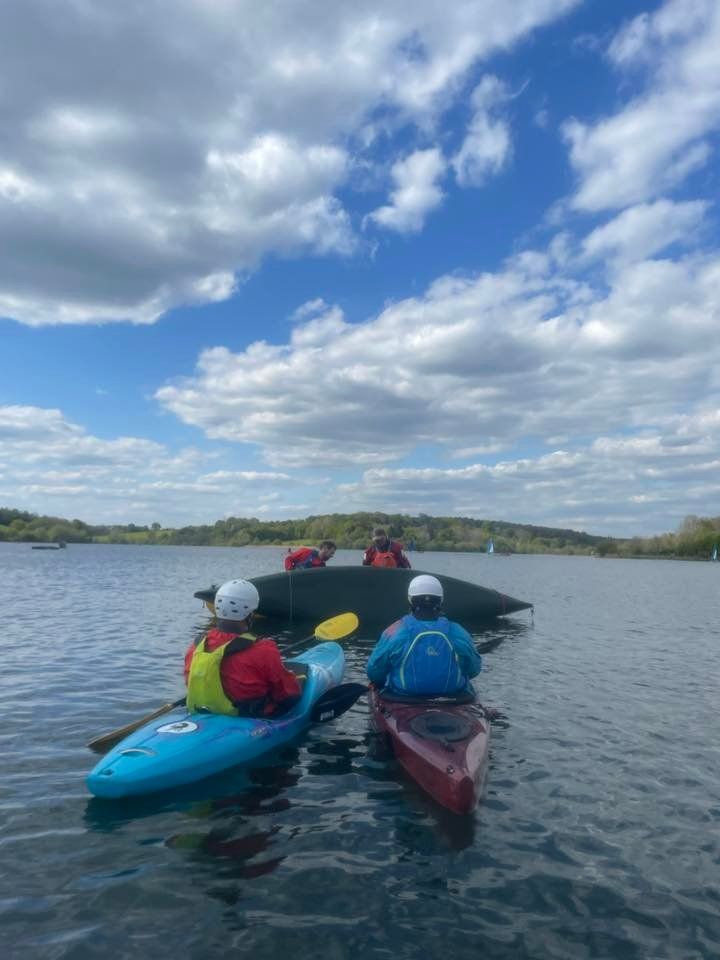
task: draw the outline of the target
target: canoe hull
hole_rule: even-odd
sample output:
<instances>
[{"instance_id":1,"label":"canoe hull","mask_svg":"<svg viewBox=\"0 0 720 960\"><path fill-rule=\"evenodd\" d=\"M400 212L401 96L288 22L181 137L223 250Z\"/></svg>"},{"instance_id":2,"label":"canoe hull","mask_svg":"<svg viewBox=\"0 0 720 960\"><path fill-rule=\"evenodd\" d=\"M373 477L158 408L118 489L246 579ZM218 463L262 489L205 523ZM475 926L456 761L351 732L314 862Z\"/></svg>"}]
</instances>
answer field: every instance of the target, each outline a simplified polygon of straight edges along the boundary
<instances>
[{"instance_id":1,"label":"canoe hull","mask_svg":"<svg viewBox=\"0 0 720 960\"><path fill-rule=\"evenodd\" d=\"M483 793L488 771L490 734L489 724L479 706L472 704L454 705L437 701L426 703L403 703L386 699L374 689L370 690L369 699L372 721L376 730L387 735L395 757L411 779L440 805L456 814L469 814L475 809Z\"/></svg>"},{"instance_id":2,"label":"canoe hull","mask_svg":"<svg viewBox=\"0 0 720 960\"><path fill-rule=\"evenodd\" d=\"M322 620L348 610L354 610L364 624L386 625L403 615L407 608L407 591L410 580L426 571L358 566L332 566L279 573L251 578L260 595L259 612L266 616L290 621L303 620ZM507 614L530 608L532 604L481 586L441 574L432 574L442 582L445 595L444 608L449 617L464 624L479 624ZM212 609L214 590L199 590L194 594Z\"/></svg>"},{"instance_id":3,"label":"canoe hull","mask_svg":"<svg viewBox=\"0 0 720 960\"><path fill-rule=\"evenodd\" d=\"M310 710L320 696L341 681L344 669L344 652L339 644L325 641L288 662L308 664L308 676L300 702L292 711L277 720L226 716L204 713L191 713L182 707L149 723L125 739L101 759L87 777L87 787L98 797L115 798L147 794L198 781L234 766L252 761L298 736L310 723Z\"/></svg>"}]
</instances>

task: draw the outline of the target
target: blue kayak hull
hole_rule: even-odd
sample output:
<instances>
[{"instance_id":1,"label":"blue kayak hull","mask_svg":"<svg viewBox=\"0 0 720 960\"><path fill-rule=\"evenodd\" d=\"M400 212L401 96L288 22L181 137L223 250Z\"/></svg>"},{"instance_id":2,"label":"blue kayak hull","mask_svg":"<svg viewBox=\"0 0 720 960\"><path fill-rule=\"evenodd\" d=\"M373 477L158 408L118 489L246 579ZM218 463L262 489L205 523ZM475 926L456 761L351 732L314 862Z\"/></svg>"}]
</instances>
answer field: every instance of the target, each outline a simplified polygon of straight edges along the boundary
<instances>
[{"instance_id":1,"label":"blue kayak hull","mask_svg":"<svg viewBox=\"0 0 720 960\"><path fill-rule=\"evenodd\" d=\"M87 777L87 786L94 795L107 798L118 798L151 793L195 782L234 766L252 761L297 737L310 723L310 711L319 697L342 680L344 669L344 651L336 642L324 642L313 647L289 662L307 664L309 668L301 699L294 709L277 720L225 716L205 713L190 713L184 708L179 708L147 724L126 738L100 760Z\"/></svg>"}]
</instances>

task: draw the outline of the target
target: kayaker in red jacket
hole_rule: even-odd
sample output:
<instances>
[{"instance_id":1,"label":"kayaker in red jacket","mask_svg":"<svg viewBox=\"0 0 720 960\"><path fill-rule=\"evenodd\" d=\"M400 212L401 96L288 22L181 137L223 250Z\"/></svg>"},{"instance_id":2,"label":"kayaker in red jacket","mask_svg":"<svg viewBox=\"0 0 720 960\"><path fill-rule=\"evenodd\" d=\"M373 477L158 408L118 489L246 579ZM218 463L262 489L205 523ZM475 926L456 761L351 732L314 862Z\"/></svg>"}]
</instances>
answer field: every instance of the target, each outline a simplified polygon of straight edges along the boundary
<instances>
[{"instance_id":1,"label":"kayaker in red jacket","mask_svg":"<svg viewBox=\"0 0 720 960\"><path fill-rule=\"evenodd\" d=\"M284 559L284 564L286 571L303 568L324 567L327 561L333 557L336 551L336 544L331 540L323 540L317 548L301 547L288 553Z\"/></svg>"},{"instance_id":2,"label":"kayaker in red jacket","mask_svg":"<svg viewBox=\"0 0 720 960\"><path fill-rule=\"evenodd\" d=\"M376 527L372 534L372 543L366 550L364 554L362 564L371 566L390 567L411 568L411 564L404 553L402 544L389 538L384 528Z\"/></svg>"},{"instance_id":3,"label":"kayaker in red jacket","mask_svg":"<svg viewBox=\"0 0 720 960\"><path fill-rule=\"evenodd\" d=\"M189 709L205 709L213 713L248 716L268 716L286 712L298 701L302 690L298 677L284 666L276 643L269 637L256 637L248 631L259 602L259 595L254 585L246 580L233 580L220 587L215 596L216 625L207 632L197 645L191 644L185 655L185 676L188 687L187 704Z\"/></svg>"}]
</instances>

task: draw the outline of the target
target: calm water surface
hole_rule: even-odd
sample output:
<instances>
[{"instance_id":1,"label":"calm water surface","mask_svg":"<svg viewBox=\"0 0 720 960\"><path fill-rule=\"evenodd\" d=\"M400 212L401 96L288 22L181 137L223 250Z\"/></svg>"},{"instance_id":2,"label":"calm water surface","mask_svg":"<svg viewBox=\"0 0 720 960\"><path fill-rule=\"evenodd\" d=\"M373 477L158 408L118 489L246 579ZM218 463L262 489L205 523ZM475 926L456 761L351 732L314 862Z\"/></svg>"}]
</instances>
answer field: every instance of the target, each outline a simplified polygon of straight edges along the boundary
<instances>
[{"instance_id":1,"label":"calm water surface","mask_svg":"<svg viewBox=\"0 0 720 960\"><path fill-rule=\"evenodd\" d=\"M254 957L333 958L587 958L696 960L720 955L720 568L719 564L413 553L414 566L471 580L535 603L534 619L525 611L476 636L490 646L478 685L484 702L499 707L508 719L494 727L488 793L473 817L457 818L438 809L406 781L369 735L364 700L332 724L318 725L293 747L252 769L239 769L184 790L125 802L91 799L83 780L96 758L83 746L90 737L130 721L182 693L181 664L185 646L209 622L193 590L237 576L279 571L283 550L96 546L70 546L64 551L32 551L28 545L0 544L3 592L1 648L0 913L4 958L221 958L236 949ZM349 644L346 680L364 679L363 666L376 637L362 633ZM340 551L334 563L359 563L359 554Z\"/></svg>"}]
</instances>

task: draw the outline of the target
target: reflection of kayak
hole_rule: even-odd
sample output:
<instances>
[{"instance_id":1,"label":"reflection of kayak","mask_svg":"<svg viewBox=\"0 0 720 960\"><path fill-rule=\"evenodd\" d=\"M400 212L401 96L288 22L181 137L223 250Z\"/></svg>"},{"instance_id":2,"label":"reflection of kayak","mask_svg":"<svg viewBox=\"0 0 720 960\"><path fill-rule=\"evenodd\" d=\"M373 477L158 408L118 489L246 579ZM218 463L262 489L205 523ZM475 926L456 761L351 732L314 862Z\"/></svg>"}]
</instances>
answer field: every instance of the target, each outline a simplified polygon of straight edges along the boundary
<instances>
[{"instance_id":1,"label":"reflection of kayak","mask_svg":"<svg viewBox=\"0 0 720 960\"><path fill-rule=\"evenodd\" d=\"M322 619L333 616L345 610L354 610L364 623L375 622L386 625L404 613L407 607L407 590L410 579L426 571L359 566L335 566L286 572L251 578L260 595L259 612L267 616L289 620ZM448 616L465 624L485 621L531 607L531 604L478 585L440 574L434 574L441 582L445 592L444 608ZM204 601L212 611L216 587L195 592L194 596Z\"/></svg>"},{"instance_id":2,"label":"reflection of kayak","mask_svg":"<svg viewBox=\"0 0 720 960\"><path fill-rule=\"evenodd\" d=\"M482 793L488 770L490 731L488 722L478 704L457 704L442 698L431 701L400 702L387 699L371 688L369 700L374 725L378 731L387 735L397 760L413 780L440 805L457 814L468 814L476 807Z\"/></svg>"},{"instance_id":3,"label":"reflection of kayak","mask_svg":"<svg viewBox=\"0 0 720 960\"><path fill-rule=\"evenodd\" d=\"M149 793L197 781L235 765L251 761L293 739L310 724L312 707L323 693L340 682L344 669L344 651L337 642L323 642L287 662L307 664L309 668L301 699L294 709L276 720L227 716L202 712L190 713L182 707L147 724L126 738L100 760L87 777L88 789L97 796L115 798Z\"/></svg>"}]
</instances>

